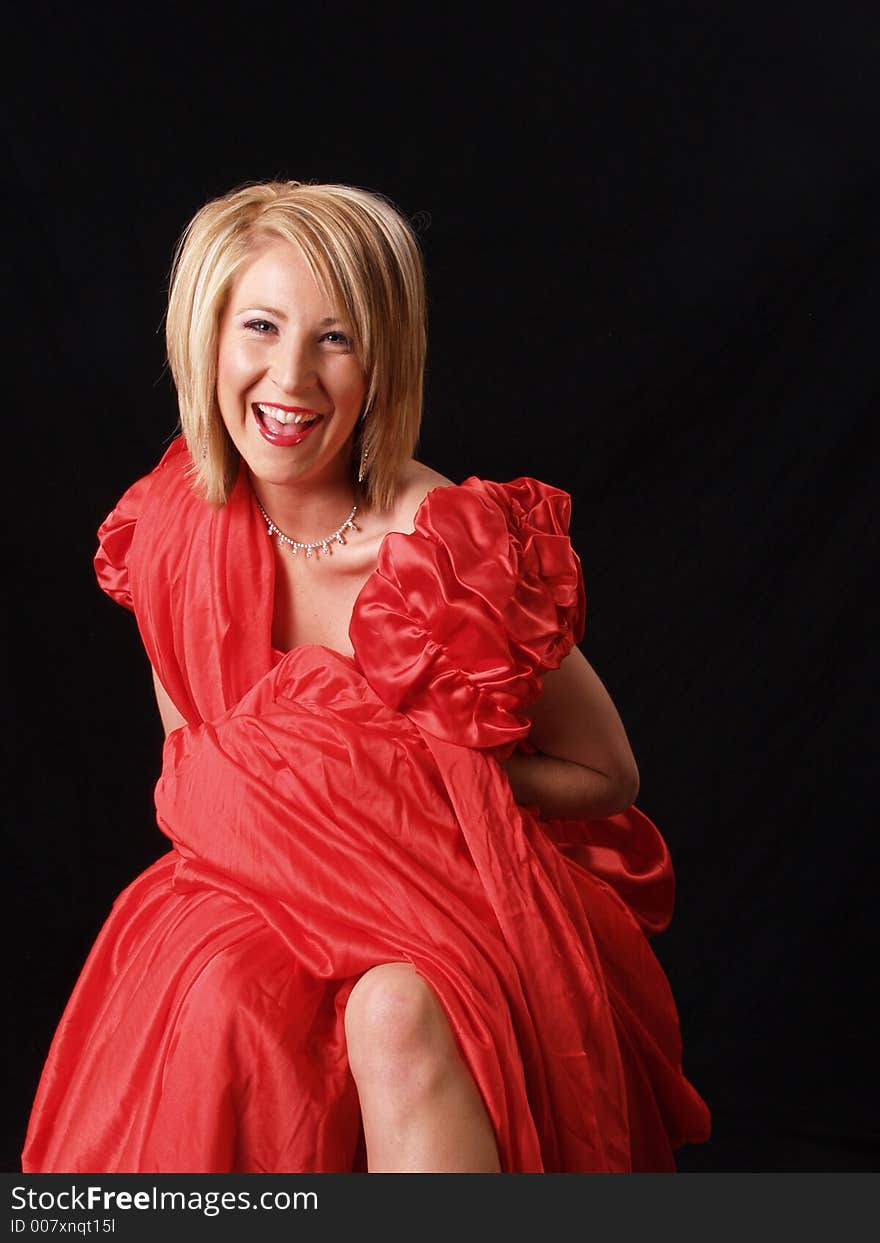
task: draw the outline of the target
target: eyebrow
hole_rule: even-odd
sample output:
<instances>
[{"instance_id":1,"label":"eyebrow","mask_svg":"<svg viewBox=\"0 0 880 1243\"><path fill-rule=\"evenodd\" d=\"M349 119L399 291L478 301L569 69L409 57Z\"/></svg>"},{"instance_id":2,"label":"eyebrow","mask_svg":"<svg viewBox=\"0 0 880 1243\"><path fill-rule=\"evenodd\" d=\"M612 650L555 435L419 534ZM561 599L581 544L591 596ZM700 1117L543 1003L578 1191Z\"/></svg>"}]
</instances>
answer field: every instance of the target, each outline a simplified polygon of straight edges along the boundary
<instances>
[{"instance_id":1,"label":"eyebrow","mask_svg":"<svg viewBox=\"0 0 880 1243\"><path fill-rule=\"evenodd\" d=\"M235 312L236 316L249 312L266 313L286 322L288 317L281 309L268 306L260 306L258 307L247 307L241 308ZM330 316L321 320L319 326L324 327L343 322L341 316Z\"/></svg>"}]
</instances>

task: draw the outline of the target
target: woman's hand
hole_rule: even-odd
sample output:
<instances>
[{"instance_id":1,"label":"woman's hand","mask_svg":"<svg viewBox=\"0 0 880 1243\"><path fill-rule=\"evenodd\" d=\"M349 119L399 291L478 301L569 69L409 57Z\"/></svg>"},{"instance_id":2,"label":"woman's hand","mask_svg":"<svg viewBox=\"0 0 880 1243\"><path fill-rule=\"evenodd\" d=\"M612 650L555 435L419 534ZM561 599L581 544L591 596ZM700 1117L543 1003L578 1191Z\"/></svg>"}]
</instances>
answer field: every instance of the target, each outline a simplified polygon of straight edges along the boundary
<instances>
[{"instance_id":1,"label":"woman's hand","mask_svg":"<svg viewBox=\"0 0 880 1243\"><path fill-rule=\"evenodd\" d=\"M598 819L627 809L635 801L639 786L638 769L621 720L607 691L579 649L575 647L556 670L546 674L542 691L528 713L532 723L528 741L537 748L537 755L516 752L503 762L516 802L538 807L545 818Z\"/></svg>"}]
</instances>

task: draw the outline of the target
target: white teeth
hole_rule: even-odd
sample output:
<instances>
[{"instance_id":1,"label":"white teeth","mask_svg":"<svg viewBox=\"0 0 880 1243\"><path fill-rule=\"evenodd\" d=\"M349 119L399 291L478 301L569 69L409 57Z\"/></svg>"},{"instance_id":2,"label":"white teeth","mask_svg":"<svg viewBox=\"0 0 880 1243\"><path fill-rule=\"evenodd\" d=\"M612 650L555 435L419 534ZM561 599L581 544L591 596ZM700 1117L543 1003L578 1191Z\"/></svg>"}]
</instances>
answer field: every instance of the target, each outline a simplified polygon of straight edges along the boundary
<instances>
[{"instance_id":1,"label":"white teeth","mask_svg":"<svg viewBox=\"0 0 880 1243\"><path fill-rule=\"evenodd\" d=\"M276 421L284 425L306 423L310 423L316 420L320 415L284 411L276 407L258 403L257 407L262 414L272 417Z\"/></svg>"}]
</instances>

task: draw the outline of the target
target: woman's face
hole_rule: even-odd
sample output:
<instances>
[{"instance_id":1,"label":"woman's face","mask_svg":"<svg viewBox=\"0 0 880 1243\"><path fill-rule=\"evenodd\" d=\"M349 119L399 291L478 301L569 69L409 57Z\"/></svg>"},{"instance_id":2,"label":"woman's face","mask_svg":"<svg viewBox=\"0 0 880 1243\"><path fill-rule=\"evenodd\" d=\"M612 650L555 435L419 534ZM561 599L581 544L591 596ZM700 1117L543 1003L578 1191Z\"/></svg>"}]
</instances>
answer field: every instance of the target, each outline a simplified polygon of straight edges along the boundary
<instances>
[{"instance_id":1,"label":"woman's face","mask_svg":"<svg viewBox=\"0 0 880 1243\"><path fill-rule=\"evenodd\" d=\"M366 397L366 381L343 310L322 294L297 246L282 239L269 239L259 247L237 276L220 322L216 397L228 433L255 480L273 485L337 483L349 477L353 434Z\"/></svg>"}]
</instances>

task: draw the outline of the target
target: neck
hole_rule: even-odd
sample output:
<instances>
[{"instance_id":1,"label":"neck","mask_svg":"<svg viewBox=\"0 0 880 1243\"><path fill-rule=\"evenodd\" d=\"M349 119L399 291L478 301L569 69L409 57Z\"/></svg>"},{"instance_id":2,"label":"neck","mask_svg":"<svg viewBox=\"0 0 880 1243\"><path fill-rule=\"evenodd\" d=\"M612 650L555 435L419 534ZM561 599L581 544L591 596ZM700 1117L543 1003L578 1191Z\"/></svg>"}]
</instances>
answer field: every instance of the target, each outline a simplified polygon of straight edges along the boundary
<instances>
[{"instance_id":1,"label":"neck","mask_svg":"<svg viewBox=\"0 0 880 1243\"><path fill-rule=\"evenodd\" d=\"M352 485L348 479L290 484L275 484L255 479L251 474L250 481L255 495L272 521L286 534L292 538L304 542L322 538L338 528L348 516L355 502Z\"/></svg>"}]
</instances>

